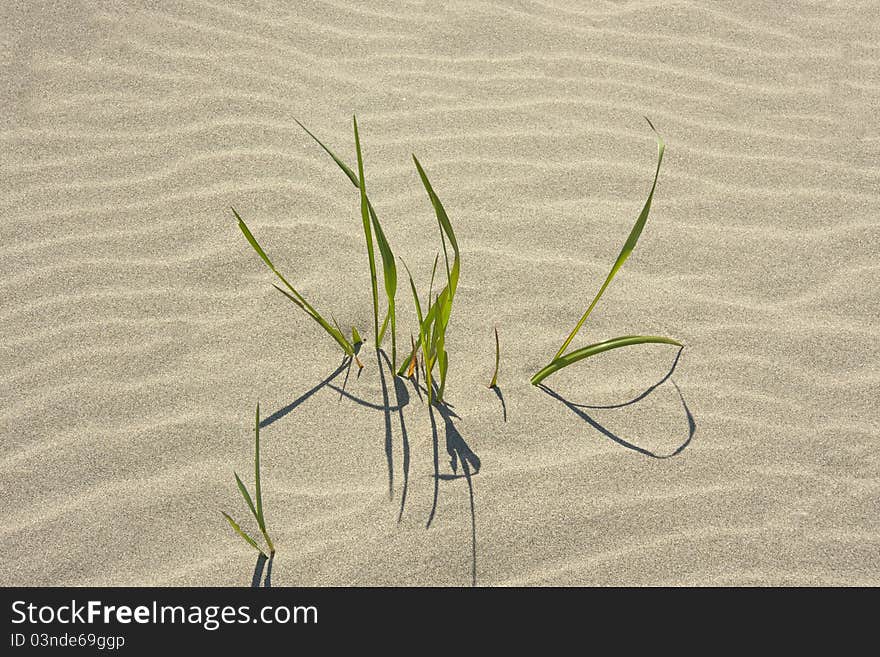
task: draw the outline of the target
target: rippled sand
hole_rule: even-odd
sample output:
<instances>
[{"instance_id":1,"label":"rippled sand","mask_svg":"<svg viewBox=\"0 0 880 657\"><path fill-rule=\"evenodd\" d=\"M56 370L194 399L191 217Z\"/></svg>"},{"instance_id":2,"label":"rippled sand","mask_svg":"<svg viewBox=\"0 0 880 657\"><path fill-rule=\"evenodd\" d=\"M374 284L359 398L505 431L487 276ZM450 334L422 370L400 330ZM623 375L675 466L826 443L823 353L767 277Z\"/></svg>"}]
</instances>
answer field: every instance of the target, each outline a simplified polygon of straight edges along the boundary
<instances>
[{"instance_id":1,"label":"rippled sand","mask_svg":"<svg viewBox=\"0 0 880 657\"><path fill-rule=\"evenodd\" d=\"M225 526L220 509L247 520L231 469L251 480L253 404L263 405L264 506L279 551L272 574L274 585L469 585L600 584L880 584L880 457L878 451L880 188L880 56L873 3L830 6L760 2L739 8L701 3L460 2L377 4L367 10L334 2L282 3L83 3L59 9L12 1L0 9L2 108L0 309L0 583L8 585L240 585L251 583L255 553ZM228 206L235 205L280 267L322 311L369 334L372 316L357 192L293 120L297 116L353 163L350 114L359 114L370 192L392 245L426 286L438 241L433 215L409 156L417 153L452 218L463 250L462 278L451 322L449 400L457 417L434 415L439 474L451 474L446 446L477 454L483 467L470 479L435 478L432 421L413 388L385 377L388 417L376 355L366 348L361 377L344 380L336 344L271 288L271 277L236 229ZM676 349L646 345L588 360L547 381L557 397L529 386L528 378L556 350L606 274L647 194L657 147L641 115L648 115L669 143L649 227L580 337L579 344L627 333L670 334L688 345L672 373ZM485 386L492 373L494 324L502 340L501 400ZM408 344L414 314L402 279L400 341Z\"/></svg>"}]
</instances>

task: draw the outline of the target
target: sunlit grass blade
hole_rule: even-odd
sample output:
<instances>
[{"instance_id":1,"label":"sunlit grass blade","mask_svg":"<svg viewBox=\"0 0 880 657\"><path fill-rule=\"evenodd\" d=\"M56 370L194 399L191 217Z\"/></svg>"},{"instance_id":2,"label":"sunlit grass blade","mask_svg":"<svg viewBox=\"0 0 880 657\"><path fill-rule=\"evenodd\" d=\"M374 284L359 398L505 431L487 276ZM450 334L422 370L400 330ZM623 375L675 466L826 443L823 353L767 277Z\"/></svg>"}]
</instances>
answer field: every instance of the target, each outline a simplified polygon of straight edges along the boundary
<instances>
[{"instance_id":1,"label":"sunlit grass blade","mask_svg":"<svg viewBox=\"0 0 880 657\"><path fill-rule=\"evenodd\" d=\"M260 454L260 420L259 403L257 403L255 417L255 454L254 458L255 466L255 495L256 517L258 525L269 548L270 554L274 554L275 550L274 546L267 532L264 515L262 501Z\"/></svg>"},{"instance_id":2,"label":"sunlit grass blade","mask_svg":"<svg viewBox=\"0 0 880 657\"><path fill-rule=\"evenodd\" d=\"M650 121L645 117L649 125L656 135L658 146L658 158L653 181L648 197L628 237L615 262L601 287L585 312L554 357L554 361L562 356L589 316L614 277L633 251L646 223L650 210L665 149L665 143Z\"/></svg>"},{"instance_id":3,"label":"sunlit grass blade","mask_svg":"<svg viewBox=\"0 0 880 657\"><path fill-rule=\"evenodd\" d=\"M440 382L437 394L437 403L442 403L447 378L449 358L445 346L445 339L454 298L460 274L460 251L455 234L444 207L432 186L423 168L414 154L413 160L433 207L439 225L447 275L447 284L439 294L433 307L435 309L434 326L431 338L431 351L435 358L439 368ZM454 258L450 268L446 242L447 238L453 248ZM430 368L433 362L427 362L426 370Z\"/></svg>"},{"instance_id":4,"label":"sunlit grass blade","mask_svg":"<svg viewBox=\"0 0 880 657\"><path fill-rule=\"evenodd\" d=\"M224 512L220 512L225 518L234 531L261 554L265 557L269 558L253 538L248 535L229 515Z\"/></svg>"},{"instance_id":5,"label":"sunlit grass blade","mask_svg":"<svg viewBox=\"0 0 880 657\"><path fill-rule=\"evenodd\" d=\"M500 358L500 345L498 332L497 325L494 329L495 343L495 366L493 376L490 383L488 387L493 388L497 387L497 381L499 372Z\"/></svg>"},{"instance_id":6,"label":"sunlit grass blade","mask_svg":"<svg viewBox=\"0 0 880 657\"><path fill-rule=\"evenodd\" d=\"M248 242L268 267L281 281L289 291L289 293L276 286L275 287L309 315L340 345L346 354L353 355L354 351L352 346L341 331L329 324L284 277L276 268L268 256L259 244L246 224L234 208L231 209L238 222L238 226Z\"/></svg>"},{"instance_id":7,"label":"sunlit grass blade","mask_svg":"<svg viewBox=\"0 0 880 657\"><path fill-rule=\"evenodd\" d=\"M294 119L297 124L329 155L350 180L355 187L359 187L359 180L355 173L330 149L315 135L297 119Z\"/></svg>"},{"instance_id":8,"label":"sunlit grass blade","mask_svg":"<svg viewBox=\"0 0 880 657\"><path fill-rule=\"evenodd\" d=\"M373 222L377 243L382 260L384 285L386 294L387 308L386 315L376 343L381 344L390 319L392 349L391 358L392 363L396 362L396 306L397 274L395 258L373 209L370 204L369 208Z\"/></svg>"},{"instance_id":9,"label":"sunlit grass blade","mask_svg":"<svg viewBox=\"0 0 880 657\"><path fill-rule=\"evenodd\" d=\"M418 346L421 346L423 353L423 359L425 363L426 388L428 392L429 404L432 397L431 372L428 363L430 362L429 351L429 347L428 322L423 314L418 292L411 274L408 267L404 263L408 276L419 325L419 341ZM409 372L408 377L414 370L417 350L417 345L414 344L409 365ZM398 373L401 376L407 364L405 360Z\"/></svg>"},{"instance_id":10,"label":"sunlit grass blade","mask_svg":"<svg viewBox=\"0 0 880 657\"><path fill-rule=\"evenodd\" d=\"M262 499L260 455L260 418L259 405L257 403L255 417L255 446L254 450L255 492L254 498L252 498L246 486L237 473L234 472L235 479L240 492L257 523L271 555L275 554L275 548L266 528ZM250 544L265 555L263 551L255 541L225 512L221 512L235 531Z\"/></svg>"},{"instance_id":11,"label":"sunlit grass blade","mask_svg":"<svg viewBox=\"0 0 880 657\"><path fill-rule=\"evenodd\" d=\"M591 356L611 350L632 345L655 343L682 346L680 342L673 339L659 336L621 336L606 341L586 346L575 350L565 355L555 359L532 377L531 383L536 386L549 376L571 364Z\"/></svg>"},{"instance_id":12,"label":"sunlit grass blade","mask_svg":"<svg viewBox=\"0 0 880 657\"><path fill-rule=\"evenodd\" d=\"M387 312L381 328L378 332L377 345L381 343L386 329L390 322L392 342L392 363L396 362L396 313L395 304L397 285L397 274L395 258L373 207L368 196L364 193L373 229L382 260L384 284L387 300ZM362 179L362 175L357 175L350 167L346 165L338 155L329 148L299 121L295 119L296 123L326 152L348 178L353 185L360 190L359 180ZM373 273L375 277L375 264Z\"/></svg>"},{"instance_id":13,"label":"sunlit grass blade","mask_svg":"<svg viewBox=\"0 0 880 657\"><path fill-rule=\"evenodd\" d=\"M236 472L233 472L240 492L247 505L255 519L257 518L257 512L254 503L248 490Z\"/></svg>"},{"instance_id":14,"label":"sunlit grass blade","mask_svg":"<svg viewBox=\"0 0 880 657\"><path fill-rule=\"evenodd\" d=\"M403 360L398 370L398 375L403 376L405 371L417 352L418 348L426 347L430 345L430 325L433 323L436 311L432 309L431 302L430 289L429 287L428 307L428 311L427 315L423 315L423 311L413 279L408 267L404 261L404 266L407 272L417 314L419 329L419 340L410 353L407 358ZM437 259L435 257L434 268L432 272L431 285L433 287L434 272L436 271Z\"/></svg>"},{"instance_id":15,"label":"sunlit grass blade","mask_svg":"<svg viewBox=\"0 0 880 657\"><path fill-rule=\"evenodd\" d=\"M306 310L302 303L296 298L288 292L277 285L273 283L273 287L301 309ZM317 319L307 311L306 311L313 319ZM337 327L338 330L338 324Z\"/></svg>"},{"instance_id":16,"label":"sunlit grass blade","mask_svg":"<svg viewBox=\"0 0 880 657\"><path fill-rule=\"evenodd\" d=\"M368 254L374 319L374 332L375 348L379 350L379 331L377 278L374 247L371 224L371 220L367 197L362 154L356 117L353 117L353 121L359 183L358 187L360 194L362 222Z\"/></svg>"}]
</instances>

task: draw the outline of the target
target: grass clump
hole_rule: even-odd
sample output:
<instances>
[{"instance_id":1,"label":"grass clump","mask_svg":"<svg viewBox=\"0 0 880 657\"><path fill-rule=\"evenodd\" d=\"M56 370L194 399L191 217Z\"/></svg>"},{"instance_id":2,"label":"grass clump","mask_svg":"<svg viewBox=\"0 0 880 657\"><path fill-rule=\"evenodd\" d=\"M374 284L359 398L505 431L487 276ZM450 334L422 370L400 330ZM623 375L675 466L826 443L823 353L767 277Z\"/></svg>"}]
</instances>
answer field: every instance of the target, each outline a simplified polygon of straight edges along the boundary
<instances>
[{"instance_id":1,"label":"grass clump","mask_svg":"<svg viewBox=\"0 0 880 657\"><path fill-rule=\"evenodd\" d=\"M432 290L438 259L435 260L431 286L429 290L427 313L422 315L417 293L411 274L409 278L419 321L419 334L417 347L422 350L429 404L435 402L442 403L447 379L449 357L446 348L446 334L460 274L460 251L455 234L447 214L418 159L413 154L413 159L422 182L428 194L438 222L445 264L447 284L432 301ZM432 382L432 375L435 364L437 366L439 381L435 400ZM415 354L415 349L399 368L398 375L403 375ZM447 240L453 251L453 260L450 264Z\"/></svg>"},{"instance_id":2,"label":"grass clump","mask_svg":"<svg viewBox=\"0 0 880 657\"><path fill-rule=\"evenodd\" d=\"M397 286L397 274L395 257L382 228L376 213L366 193L363 161L356 117L353 121L358 170L357 174L298 120L297 124L326 152L360 192L362 224L368 253L374 320L374 343L378 352L387 329L391 328L392 362L396 361L396 310L395 301ZM233 213L242 232L252 247L275 275L279 278L287 289L275 285L274 287L321 325L324 330L340 345L346 355L352 358L361 366L356 354L362 341L359 332L353 326L351 341L347 338L334 320L332 325L280 274L237 211L233 208ZM386 312L380 328L379 317L379 301L375 249L377 245L382 262L384 287L387 304Z\"/></svg>"},{"instance_id":3,"label":"grass clump","mask_svg":"<svg viewBox=\"0 0 880 657\"><path fill-rule=\"evenodd\" d=\"M221 512L233 530L255 549L268 558L275 554L275 547L267 532L263 510L260 471L260 416L259 405L257 403L255 425L255 453L254 457L255 471L255 497L252 498L247 488L237 473L234 473L238 488L250 511L256 521L264 539L269 552L268 555L250 535L242 529L238 523L227 513Z\"/></svg>"},{"instance_id":4,"label":"grass clump","mask_svg":"<svg viewBox=\"0 0 880 657\"><path fill-rule=\"evenodd\" d=\"M633 251L646 223L650 210L665 149L665 143L650 121L646 116L647 122L656 135L658 143L658 159L652 185L647 199L619 255L602 285L587 309L549 364L537 372L531 379L532 385L537 385L550 375L576 362L609 350L632 345L650 343L658 343L682 346L679 342L670 338L655 336L622 336L574 350L566 354L567 348L580 330L614 277Z\"/></svg>"}]
</instances>

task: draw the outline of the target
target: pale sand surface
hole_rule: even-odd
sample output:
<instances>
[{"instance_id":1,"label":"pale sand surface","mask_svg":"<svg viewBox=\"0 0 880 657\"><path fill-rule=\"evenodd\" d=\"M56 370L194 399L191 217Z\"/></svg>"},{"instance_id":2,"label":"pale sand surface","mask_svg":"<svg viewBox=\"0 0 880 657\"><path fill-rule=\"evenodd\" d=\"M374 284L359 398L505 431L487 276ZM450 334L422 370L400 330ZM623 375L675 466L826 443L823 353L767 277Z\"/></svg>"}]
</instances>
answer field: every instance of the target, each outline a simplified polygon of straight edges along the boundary
<instances>
[{"instance_id":1,"label":"pale sand surface","mask_svg":"<svg viewBox=\"0 0 880 657\"><path fill-rule=\"evenodd\" d=\"M334 0L302 3L149 2L3 3L0 15L2 102L0 196L4 228L0 256L0 585L242 585L250 582L256 554L223 523L220 508L252 527L231 475L233 466L251 482L253 406L258 399L269 422L263 433L265 511L279 550L274 585L468 585L474 564L468 481L440 480L435 522L425 529L434 494L432 432L427 410L407 384L404 412L410 454L406 506L398 524L406 468L398 415L391 413L391 488L376 354L365 348L363 374L346 389L374 407L360 405L327 387L290 406L334 371L341 357L334 342L271 288L272 279L236 228L228 207L235 204L278 264L319 308L370 334L372 317L357 192L293 121L298 117L354 162L350 115L357 111L364 141L368 185L390 241L425 286L439 244L433 214L409 156L418 153L451 217L463 249L462 279L451 323L449 396L459 433L483 464L473 483L477 581L484 585L685 584L880 584L878 412L880 201L880 56L877 3L417 2L356 7ZM669 143L651 220L638 246L576 344L632 333L667 334L688 344L672 376L641 402L615 409L575 411L527 383L563 340L607 272L647 194L657 149L642 114L650 117ZM547 382L572 403L608 405L631 399L668 374L676 349L645 345L584 362ZM509 420L490 389L494 323L502 336L502 389ZM661 455L673 452L689 438L688 417L673 383L679 387L697 428L689 445L672 459L653 459L615 442L610 435ZM414 314L405 280L400 281L401 342L408 342ZM437 415L440 472L449 473L444 420Z\"/></svg>"}]
</instances>

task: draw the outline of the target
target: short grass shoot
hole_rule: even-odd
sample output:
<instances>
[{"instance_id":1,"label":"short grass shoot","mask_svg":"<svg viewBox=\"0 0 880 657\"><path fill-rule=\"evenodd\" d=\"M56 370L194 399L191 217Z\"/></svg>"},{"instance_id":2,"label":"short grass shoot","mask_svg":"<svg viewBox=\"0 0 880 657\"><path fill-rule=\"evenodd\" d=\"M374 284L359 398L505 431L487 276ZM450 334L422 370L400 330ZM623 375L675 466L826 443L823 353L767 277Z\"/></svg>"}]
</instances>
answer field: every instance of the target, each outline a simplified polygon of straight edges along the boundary
<instances>
[{"instance_id":1,"label":"short grass shoot","mask_svg":"<svg viewBox=\"0 0 880 657\"><path fill-rule=\"evenodd\" d=\"M255 424L254 485L255 496L252 498L246 486L235 471L234 475L238 488L261 532L269 553L268 555L258 543L227 513L221 512L234 531L251 546L267 558L274 556L275 548L266 529L262 499L260 455L260 417L259 404L257 404Z\"/></svg>"},{"instance_id":2,"label":"short grass shoot","mask_svg":"<svg viewBox=\"0 0 880 657\"><path fill-rule=\"evenodd\" d=\"M495 348L495 363L493 376L488 386L491 389L496 388L498 378L500 362L500 344L497 326L494 328Z\"/></svg>"}]
</instances>

